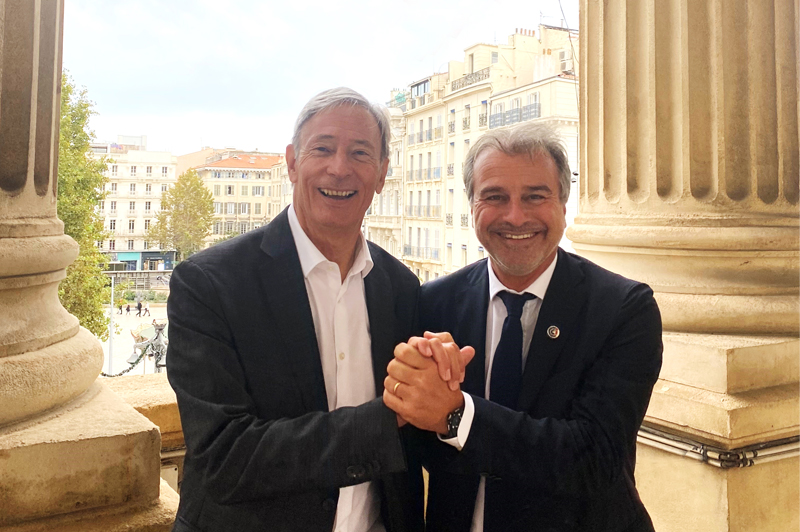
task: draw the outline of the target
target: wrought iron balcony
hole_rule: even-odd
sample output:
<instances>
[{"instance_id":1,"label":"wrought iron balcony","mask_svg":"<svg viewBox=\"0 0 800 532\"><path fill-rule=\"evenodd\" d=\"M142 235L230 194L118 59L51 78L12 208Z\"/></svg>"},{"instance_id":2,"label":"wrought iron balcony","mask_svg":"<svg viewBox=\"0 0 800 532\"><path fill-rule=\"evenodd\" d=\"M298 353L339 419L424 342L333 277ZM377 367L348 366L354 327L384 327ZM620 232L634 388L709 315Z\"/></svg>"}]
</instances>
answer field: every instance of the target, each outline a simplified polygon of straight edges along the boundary
<instances>
[{"instance_id":1,"label":"wrought iron balcony","mask_svg":"<svg viewBox=\"0 0 800 532\"><path fill-rule=\"evenodd\" d=\"M441 126L439 126L434 129L434 138L437 139L441 139L443 135L443 127Z\"/></svg>"},{"instance_id":2,"label":"wrought iron balcony","mask_svg":"<svg viewBox=\"0 0 800 532\"><path fill-rule=\"evenodd\" d=\"M469 216L466 214L461 214L461 227L468 227L469 225Z\"/></svg>"},{"instance_id":3,"label":"wrought iron balcony","mask_svg":"<svg viewBox=\"0 0 800 532\"><path fill-rule=\"evenodd\" d=\"M483 127L487 126L488 122L488 118L487 113L480 113L479 116L479 127Z\"/></svg>"},{"instance_id":4,"label":"wrought iron balcony","mask_svg":"<svg viewBox=\"0 0 800 532\"><path fill-rule=\"evenodd\" d=\"M446 213L445 218L445 222L447 226L452 226L453 224L453 214L451 213Z\"/></svg>"},{"instance_id":5,"label":"wrought iron balcony","mask_svg":"<svg viewBox=\"0 0 800 532\"><path fill-rule=\"evenodd\" d=\"M490 67L487 67L476 72L468 74L451 83L451 90L454 92L475 83L490 78Z\"/></svg>"},{"instance_id":6,"label":"wrought iron balcony","mask_svg":"<svg viewBox=\"0 0 800 532\"><path fill-rule=\"evenodd\" d=\"M433 174L432 179L436 180L441 179L441 167L434 167L433 170Z\"/></svg>"},{"instance_id":7,"label":"wrought iron balcony","mask_svg":"<svg viewBox=\"0 0 800 532\"><path fill-rule=\"evenodd\" d=\"M454 163L449 163L447 166L447 175L449 176L453 176L454 174Z\"/></svg>"},{"instance_id":8,"label":"wrought iron balcony","mask_svg":"<svg viewBox=\"0 0 800 532\"><path fill-rule=\"evenodd\" d=\"M455 133L455 121L452 121L448 123L448 133L452 134Z\"/></svg>"},{"instance_id":9,"label":"wrought iron balcony","mask_svg":"<svg viewBox=\"0 0 800 532\"><path fill-rule=\"evenodd\" d=\"M471 129L470 128L471 116L466 116L462 118L462 129L465 130Z\"/></svg>"},{"instance_id":10,"label":"wrought iron balcony","mask_svg":"<svg viewBox=\"0 0 800 532\"><path fill-rule=\"evenodd\" d=\"M415 144L415 135L412 133L408 135L408 145L412 145Z\"/></svg>"}]
</instances>

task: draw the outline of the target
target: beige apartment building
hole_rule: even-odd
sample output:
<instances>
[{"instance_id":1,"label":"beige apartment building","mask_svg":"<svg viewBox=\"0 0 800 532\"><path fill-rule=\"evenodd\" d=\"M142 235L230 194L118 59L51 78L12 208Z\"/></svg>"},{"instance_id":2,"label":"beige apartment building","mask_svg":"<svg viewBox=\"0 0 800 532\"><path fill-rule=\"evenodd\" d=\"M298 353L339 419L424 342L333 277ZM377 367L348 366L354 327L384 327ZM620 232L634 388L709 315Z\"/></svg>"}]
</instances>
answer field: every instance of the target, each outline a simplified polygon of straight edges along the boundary
<instances>
[{"instance_id":1,"label":"beige apartment building","mask_svg":"<svg viewBox=\"0 0 800 532\"><path fill-rule=\"evenodd\" d=\"M195 168L199 176L212 193L214 204L214 218L211 233L204 241L207 248L217 240L232 234L242 234L266 224L274 215L274 205L271 200L273 191L272 168L280 162L281 158L278 154L243 153L223 158L213 157L211 161Z\"/></svg>"},{"instance_id":2,"label":"beige apartment building","mask_svg":"<svg viewBox=\"0 0 800 532\"><path fill-rule=\"evenodd\" d=\"M463 182L463 162L471 144L489 129L507 127L529 120L546 121L554 125L565 139L572 169L578 168L578 90L577 65L573 59L579 48L577 32L541 24L536 31L520 29L508 38L507 44L476 44L466 49L463 61L450 61L446 73L437 73L412 83L406 91L393 90L388 106L393 117L400 113L403 119L393 118L393 146L392 157L392 170L402 171L402 191L388 186L375 200L364 224L367 236L402 260L423 282L450 272L484 257L484 251L471 229L469 205ZM398 216L386 216L396 204Z\"/></svg>"},{"instance_id":3,"label":"beige apartment building","mask_svg":"<svg viewBox=\"0 0 800 532\"><path fill-rule=\"evenodd\" d=\"M104 225L110 236L100 244L101 250L108 256L111 263L121 263L117 267L127 270L170 270L175 257L174 250L161 250L158 243L148 241L147 233L160 208L162 194L175 183L177 175L177 158L168 152L146 151L146 136L119 136L117 143L92 143L91 148L95 157L105 156L108 164L105 174L110 179L106 186L107 197L98 206Z\"/></svg>"}]
</instances>

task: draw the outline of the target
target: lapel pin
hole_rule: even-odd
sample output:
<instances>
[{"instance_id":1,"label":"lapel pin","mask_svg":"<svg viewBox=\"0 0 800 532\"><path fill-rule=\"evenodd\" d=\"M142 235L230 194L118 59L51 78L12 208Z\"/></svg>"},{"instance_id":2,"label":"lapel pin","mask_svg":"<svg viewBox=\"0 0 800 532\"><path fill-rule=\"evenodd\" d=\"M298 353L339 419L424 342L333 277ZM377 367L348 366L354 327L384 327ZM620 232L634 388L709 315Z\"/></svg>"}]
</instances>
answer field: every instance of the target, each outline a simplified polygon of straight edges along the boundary
<instances>
[{"instance_id":1,"label":"lapel pin","mask_svg":"<svg viewBox=\"0 0 800 532\"><path fill-rule=\"evenodd\" d=\"M548 327L547 331L547 335L552 339L556 339L560 336L560 331L558 327L553 325L552 325Z\"/></svg>"}]
</instances>

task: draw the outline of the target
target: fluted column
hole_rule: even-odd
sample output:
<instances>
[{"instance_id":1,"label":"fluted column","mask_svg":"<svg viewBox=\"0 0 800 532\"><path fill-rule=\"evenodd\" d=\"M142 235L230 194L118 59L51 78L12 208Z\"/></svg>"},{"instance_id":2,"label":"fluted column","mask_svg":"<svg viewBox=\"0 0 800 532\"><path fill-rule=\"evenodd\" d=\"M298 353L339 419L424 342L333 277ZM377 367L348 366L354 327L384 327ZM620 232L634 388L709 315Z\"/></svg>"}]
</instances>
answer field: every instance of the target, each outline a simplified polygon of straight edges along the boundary
<instances>
[{"instance_id":1,"label":"fluted column","mask_svg":"<svg viewBox=\"0 0 800 532\"><path fill-rule=\"evenodd\" d=\"M85 391L97 377L102 366L102 349L91 334L79 328L78 320L62 307L58 298L58 284L65 276L65 269L77 255L78 245L63 232L63 223L56 217L57 169L61 68L60 59L63 3L55 0L5 0L0 2L0 159L0 307L2 314L0 327L0 425L25 418L64 403Z\"/></svg>"},{"instance_id":2,"label":"fluted column","mask_svg":"<svg viewBox=\"0 0 800 532\"><path fill-rule=\"evenodd\" d=\"M781 531L800 525L796 504L784 504L798 498L798 468L797 447L800 312L798 295L800 166L798 84L798 47L800 0L581 0L581 80L580 211L568 233L576 252L622 275L646 282L654 289L664 322L664 363L644 424L666 437L640 438L636 480L658 530ZM754 457L771 450L773 458L738 461L743 470L714 467L703 446L730 451L727 457ZM697 461L682 457L693 445Z\"/></svg>"},{"instance_id":3,"label":"fluted column","mask_svg":"<svg viewBox=\"0 0 800 532\"><path fill-rule=\"evenodd\" d=\"M577 251L650 284L657 291L666 330L742 334L798 334L798 177L800 173L798 138L797 3L792 0L629 0L582 2L581 160L580 213L569 233Z\"/></svg>"},{"instance_id":4,"label":"fluted column","mask_svg":"<svg viewBox=\"0 0 800 532\"><path fill-rule=\"evenodd\" d=\"M98 340L60 305L57 286L79 251L76 243L63 233L63 224L56 215L63 0L0 0L0 313L0 531L79 530L87 532L113 530L166 531L171 528L177 506L177 494L159 480L160 436L156 427L108 389L98 378L104 355Z\"/></svg>"}]
</instances>

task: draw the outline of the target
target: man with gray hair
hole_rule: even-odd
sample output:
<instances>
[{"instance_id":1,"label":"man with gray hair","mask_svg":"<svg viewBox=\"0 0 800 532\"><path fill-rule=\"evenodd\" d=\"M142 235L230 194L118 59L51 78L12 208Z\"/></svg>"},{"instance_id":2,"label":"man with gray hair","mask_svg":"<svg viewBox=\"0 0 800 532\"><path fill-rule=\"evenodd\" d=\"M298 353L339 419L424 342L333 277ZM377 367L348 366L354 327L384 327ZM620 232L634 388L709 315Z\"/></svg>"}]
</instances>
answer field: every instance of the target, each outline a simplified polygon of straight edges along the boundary
<instances>
[{"instance_id":1,"label":"man with gray hair","mask_svg":"<svg viewBox=\"0 0 800 532\"><path fill-rule=\"evenodd\" d=\"M417 337L397 347L384 384L384 402L410 423L432 433L421 433L423 462L430 473L426 530L459 532L570 531L641 532L654 530L636 489L634 478L636 437L661 366L661 319L650 287L614 274L558 247L564 231L570 176L565 149L551 128L535 123L486 133L473 145L465 161L465 181L476 233L490 257L421 286L420 319L424 331L448 331L458 345L472 345L476 351L460 391L453 391L438 380L431 362L416 350L425 343Z\"/></svg>"},{"instance_id":2,"label":"man with gray hair","mask_svg":"<svg viewBox=\"0 0 800 532\"><path fill-rule=\"evenodd\" d=\"M379 395L395 345L416 333L419 281L404 265L365 239L360 230L363 217L376 192L381 192L388 167L389 124L384 112L350 89L339 88L320 93L305 106L296 122L292 143L285 149L289 175L294 186L293 203L266 226L205 250L180 263L171 277L168 316L171 325L167 375L176 392L187 449L180 504L174 531L262 531L376 532L415 531L423 529L421 468L407 461L396 414L385 406Z\"/></svg>"}]
</instances>

